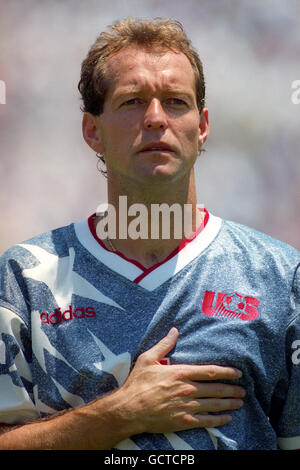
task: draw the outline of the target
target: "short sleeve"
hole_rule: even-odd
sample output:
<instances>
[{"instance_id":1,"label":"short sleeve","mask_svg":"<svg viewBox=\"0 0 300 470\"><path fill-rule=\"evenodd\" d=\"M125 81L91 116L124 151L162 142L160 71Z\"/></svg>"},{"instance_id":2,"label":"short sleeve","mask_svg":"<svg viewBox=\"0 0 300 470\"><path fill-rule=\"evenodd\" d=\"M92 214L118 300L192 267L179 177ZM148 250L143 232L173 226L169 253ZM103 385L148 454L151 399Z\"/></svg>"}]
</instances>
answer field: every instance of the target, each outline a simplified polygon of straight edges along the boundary
<instances>
[{"instance_id":1,"label":"short sleeve","mask_svg":"<svg viewBox=\"0 0 300 470\"><path fill-rule=\"evenodd\" d=\"M281 397L279 392L279 402L281 401L280 413L278 417L275 429L278 437L278 447L285 450L300 449L300 268L298 265L295 275L291 294L292 320L288 326L286 336L286 350L287 380L282 382Z\"/></svg>"},{"instance_id":2,"label":"short sleeve","mask_svg":"<svg viewBox=\"0 0 300 470\"><path fill-rule=\"evenodd\" d=\"M0 423L15 424L22 424L32 420L36 420L40 415L34 405L32 389L31 362L31 348L28 330L23 320L14 312L0 301Z\"/></svg>"}]
</instances>

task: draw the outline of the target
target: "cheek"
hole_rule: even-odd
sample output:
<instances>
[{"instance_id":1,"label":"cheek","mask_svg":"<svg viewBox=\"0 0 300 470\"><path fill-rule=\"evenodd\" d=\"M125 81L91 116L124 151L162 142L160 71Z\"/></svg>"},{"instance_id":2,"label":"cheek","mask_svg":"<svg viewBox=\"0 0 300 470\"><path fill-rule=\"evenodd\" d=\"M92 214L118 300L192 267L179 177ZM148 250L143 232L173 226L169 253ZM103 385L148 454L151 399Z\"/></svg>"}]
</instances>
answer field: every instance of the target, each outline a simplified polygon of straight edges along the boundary
<instances>
[{"instance_id":1,"label":"cheek","mask_svg":"<svg viewBox=\"0 0 300 470\"><path fill-rule=\"evenodd\" d=\"M106 142L113 146L114 148L118 148L131 142L132 144L132 140L138 131L139 127L136 120L129 113L125 116L120 116L117 118L112 118L106 123L103 135L106 136Z\"/></svg>"},{"instance_id":2,"label":"cheek","mask_svg":"<svg viewBox=\"0 0 300 470\"><path fill-rule=\"evenodd\" d=\"M111 121L106 122L105 126L103 126L101 132L102 140L105 150L106 153L109 154L115 153L119 146L121 141L124 145L124 130L121 126L116 126L112 119Z\"/></svg>"},{"instance_id":3,"label":"cheek","mask_svg":"<svg viewBox=\"0 0 300 470\"><path fill-rule=\"evenodd\" d=\"M182 146L187 146L191 148L191 150L195 148L197 152L199 138L200 132L199 134L199 129L194 127L188 126L184 126L186 127L181 127L179 131L179 139L181 142Z\"/></svg>"},{"instance_id":4,"label":"cheek","mask_svg":"<svg viewBox=\"0 0 300 470\"><path fill-rule=\"evenodd\" d=\"M182 144L186 145L195 146L197 147L200 134L200 129L199 127L200 123L198 113L197 116L194 112L190 112L184 119L174 123L176 127L175 131L178 137Z\"/></svg>"}]
</instances>

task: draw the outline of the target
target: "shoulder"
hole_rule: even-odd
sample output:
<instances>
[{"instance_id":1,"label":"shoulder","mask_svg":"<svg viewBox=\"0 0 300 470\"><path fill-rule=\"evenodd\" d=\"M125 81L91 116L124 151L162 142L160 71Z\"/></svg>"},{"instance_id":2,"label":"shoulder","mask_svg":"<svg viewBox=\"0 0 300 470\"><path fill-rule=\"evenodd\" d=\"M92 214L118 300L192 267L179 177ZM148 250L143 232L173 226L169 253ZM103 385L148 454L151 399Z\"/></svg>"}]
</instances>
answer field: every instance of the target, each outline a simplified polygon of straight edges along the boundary
<instances>
[{"instance_id":1,"label":"shoulder","mask_svg":"<svg viewBox=\"0 0 300 470\"><path fill-rule=\"evenodd\" d=\"M219 234L221 243L223 248L228 254L245 263L247 263L261 272L272 273L280 277L285 277L289 283L293 281L296 272L300 266L300 251L290 245L268 235L250 227L231 221L223 220L222 227Z\"/></svg>"},{"instance_id":2,"label":"shoulder","mask_svg":"<svg viewBox=\"0 0 300 470\"><path fill-rule=\"evenodd\" d=\"M53 229L37 235L12 246L3 253L0 257L0 268L8 264L16 262L22 266L25 262L26 268L28 263L30 263L31 254L43 250L51 254L58 254L62 256L68 249L70 239L73 234L73 224Z\"/></svg>"},{"instance_id":3,"label":"shoulder","mask_svg":"<svg viewBox=\"0 0 300 470\"><path fill-rule=\"evenodd\" d=\"M72 243L72 238L73 234L72 225L57 228L38 235L14 245L4 252L0 258L0 306L7 308L23 318L27 318L30 299L28 273L33 271L36 267L44 272L52 268L58 258L69 255L69 247ZM35 276L31 276L33 280Z\"/></svg>"},{"instance_id":4,"label":"shoulder","mask_svg":"<svg viewBox=\"0 0 300 470\"><path fill-rule=\"evenodd\" d=\"M227 235L235 244L241 248L245 248L248 250L255 250L259 253L264 254L268 254L268 253L300 261L300 251L292 246L273 237L248 226L236 222L225 220L223 220L223 231L225 236Z\"/></svg>"}]
</instances>

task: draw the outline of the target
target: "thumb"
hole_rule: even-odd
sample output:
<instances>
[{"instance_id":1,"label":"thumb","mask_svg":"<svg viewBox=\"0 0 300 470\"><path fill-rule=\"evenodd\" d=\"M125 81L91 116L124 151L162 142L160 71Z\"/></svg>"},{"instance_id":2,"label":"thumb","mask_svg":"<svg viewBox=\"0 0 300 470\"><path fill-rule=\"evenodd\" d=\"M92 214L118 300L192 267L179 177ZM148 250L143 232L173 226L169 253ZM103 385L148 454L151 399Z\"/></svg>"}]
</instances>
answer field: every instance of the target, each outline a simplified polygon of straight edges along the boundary
<instances>
[{"instance_id":1,"label":"thumb","mask_svg":"<svg viewBox=\"0 0 300 470\"><path fill-rule=\"evenodd\" d=\"M143 354L144 358L147 359L147 362L158 362L162 359L173 349L176 344L179 335L178 330L174 327L172 327L168 334L161 340L151 348Z\"/></svg>"}]
</instances>

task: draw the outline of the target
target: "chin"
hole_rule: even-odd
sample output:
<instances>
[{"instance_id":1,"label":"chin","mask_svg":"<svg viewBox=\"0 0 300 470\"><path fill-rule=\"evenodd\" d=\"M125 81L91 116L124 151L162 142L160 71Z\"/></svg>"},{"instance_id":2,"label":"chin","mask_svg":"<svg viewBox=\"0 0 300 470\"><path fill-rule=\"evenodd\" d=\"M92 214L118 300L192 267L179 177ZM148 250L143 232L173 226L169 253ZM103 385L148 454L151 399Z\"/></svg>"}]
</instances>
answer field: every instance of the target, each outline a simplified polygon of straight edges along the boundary
<instances>
[{"instance_id":1,"label":"chin","mask_svg":"<svg viewBox=\"0 0 300 470\"><path fill-rule=\"evenodd\" d=\"M166 161L148 162L148 163L135 168L137 172L143 173L150 176L155 177L167 177L165 178L171 177L182 171L181 165L177 162L173 162L165 160Z\"/></svg>"},{"instance_id":2,"label":"chin","mask_svg":"<svg viewBox=\"0 0 300 470\"><path fill-rule=\"evenodd\" d=\"M172 170L163 166L158 166L149 171L147 171L142 174L139 174L138 179L145 184L146 183L153 185L169 184L174 183L184 177L183 173L178 171Z\"/></svg>"}]
</instances>

